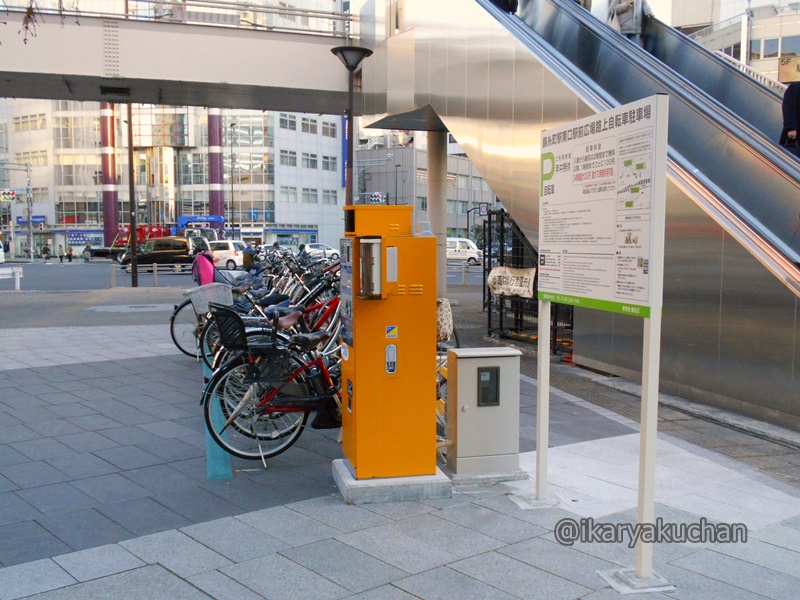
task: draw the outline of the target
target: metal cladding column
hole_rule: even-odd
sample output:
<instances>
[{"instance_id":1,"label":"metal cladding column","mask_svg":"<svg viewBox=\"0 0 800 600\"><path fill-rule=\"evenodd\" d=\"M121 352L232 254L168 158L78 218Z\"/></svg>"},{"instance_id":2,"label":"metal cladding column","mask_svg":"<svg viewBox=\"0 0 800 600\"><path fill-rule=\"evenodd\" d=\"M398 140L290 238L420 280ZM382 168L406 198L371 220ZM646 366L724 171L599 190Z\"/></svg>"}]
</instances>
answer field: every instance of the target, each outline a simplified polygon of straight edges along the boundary
<instances>
[{"instance_id":1,"label":"metal cladding column","mask_svg":"<svg viewBox=\"0 0 800 600\"><path fill-rule=\"evenodd\" d=\"M224 175L222 147L222 118L221 109L208 108L208 142L209 164L209 215L224 217L224 193L223 189Z\"/></svg>"},{"instance_id":2,"label":"metal cladding column","mask_svg":"<svg viewBox=\"0 0 800 600\"><path fill-rule=\"evenodd\" d=\"M101 156L103 212L103 221L104 243L105 247L111 247L119 230L119 213L116 156L116 121L114 113L114 104L101 101L100 110Z\"/></svg>"},{"instance_id":3,"label":"metal cladding column","mask_svg":"<svg viewBox=\"0 0 800 600\"><path fill-rule=\"evenodd\" d=\"M447 132L429 131L427 135L428 151L428 218L431 228L437 239L437 294L439 298L447 297L447 265L446 261L447 227Z\"/></svg>"}]
</instances>

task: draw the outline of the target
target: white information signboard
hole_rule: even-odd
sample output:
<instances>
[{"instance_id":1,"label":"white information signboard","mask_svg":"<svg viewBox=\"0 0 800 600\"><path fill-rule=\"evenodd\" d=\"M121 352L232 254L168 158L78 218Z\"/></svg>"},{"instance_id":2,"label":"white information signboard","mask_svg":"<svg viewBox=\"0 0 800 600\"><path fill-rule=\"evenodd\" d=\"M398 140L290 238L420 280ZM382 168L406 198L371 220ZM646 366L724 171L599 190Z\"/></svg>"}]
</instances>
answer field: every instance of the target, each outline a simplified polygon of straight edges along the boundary
<instances>
[{"instance_id":1,"label":"white information signboard","mask_svg":"<svg viewBox=\"0 0 800 600\"><path fill-rule=\"evenodd\" d=\"M665 157L666 140L657 140L658 95L542 133L539 241L539 299L648 318L654 305L652 278L654 225L664 213L664 194L656 194L654 182L665 175L665 159L659 162L658 156ZM666 112L666 97L662 97L664 114Z\"/></svg>"},{"instance_id":2,"label":"white information signboard","mask_svg":"<svg viewBox=\"0 0 800 600\"><path fill-rule=\"evenodd\" d=\"M640 459L637 522L655 523L655 473L665 217L668 109L668 96L657 95L541 133L541 165L538 292L539 305L538 336L536 470L536 498L539 503L547 503L547 456L549 431L550 303L555 302L642 317L644 324L641 415L640 422ZM613 576L633 591L666 591L673 588L653 571L653 542L640 539L636 543L636 569L615 572Z\"/></svg>"}]
</instances>

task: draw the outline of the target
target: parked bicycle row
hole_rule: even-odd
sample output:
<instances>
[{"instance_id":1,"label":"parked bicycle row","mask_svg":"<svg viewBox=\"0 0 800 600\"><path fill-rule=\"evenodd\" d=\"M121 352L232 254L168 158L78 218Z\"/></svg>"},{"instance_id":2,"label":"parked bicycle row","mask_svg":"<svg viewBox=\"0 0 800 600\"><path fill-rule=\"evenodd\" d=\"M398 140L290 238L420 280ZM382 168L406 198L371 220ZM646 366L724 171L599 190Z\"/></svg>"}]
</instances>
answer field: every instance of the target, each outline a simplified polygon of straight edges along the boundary
<instances>
[{"instance_id":1,"label":"parked bicycle row","mask_svg":"<svg viewBox=\"0 0 800 600\"><path fill-rule=\"evenodd\" d=\"M186 292L189 299L176 307L170 319L171 337L181 351L203 362L209 374L200 400L208 432L217 444L230 454L241 458L265 461L290 448L301 435L312 413L311 427L319 430L341 427L341 396L339 263L329 259L307 260L276 248L266 252L250 271L219 271L208 252L199 252L191 269L198 286ZM445 411L446 395L446 349L458 345L447 300L440 300L436 384L438 449L443 461L447 449Z\"/></svg>"},{"instance_id":2,"label":"parked bicycle row","mask_svg":"<svg viewBox=\"0 0 800 600\"><path fill-rule=\"evenodd\" d=\"M277 249L266 251L249 271L222 271L215 267L212 254L202 251L196 254L192 269L193 277L199 286L188 291L189 299L176 307L170 319L171 337L181 351L204 362L210 374L201 399L209 434L224 450L239 458L265 460L286 450L299 438L311 414L317 413L311 423L312 428L338 428L341 423L339 395L340 366L339 362L340 326L338 262L327 259L311 261Z\"/></svg>"}]
</instances>

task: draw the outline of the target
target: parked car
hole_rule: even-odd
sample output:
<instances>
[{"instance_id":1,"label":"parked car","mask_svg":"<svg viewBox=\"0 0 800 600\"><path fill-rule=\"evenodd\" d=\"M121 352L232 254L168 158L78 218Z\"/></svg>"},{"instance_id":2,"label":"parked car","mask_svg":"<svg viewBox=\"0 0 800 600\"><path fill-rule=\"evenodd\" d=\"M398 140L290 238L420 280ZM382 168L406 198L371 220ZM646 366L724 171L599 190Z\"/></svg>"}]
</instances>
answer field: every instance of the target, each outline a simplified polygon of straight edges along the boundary
<instances>
[{"instance_id":1,"label":"parked car","mask_svg":"<svg viewBox=\"0 0 800 600\"><path fill-rule=\"evenodd\" d=\"M211 251L214 256L214 262L218 267L223 266L228 269L232 270L243 265L244 252L246 248L246 243L236 240L220 240L218 241L210 241L209 244Z\"/></svg>"},{"instance_id":2,"label":"parked car","mask_svg":"<svg viewBox=\"0 0 800 600\"><path fill-rule=\"evenodd\" d=\"M328 258L335 260L339 258L339 250L328 245L320 243L311 243L306 245L306 252L313 258Z\"/></svg>"},{"instance_id":3,"label":"parked car","mask_svg":"<svg viewBox=\"0 0 800 600\"><path fill-rule=\"evenodd\" d=\"M197 236L189 237L171 237L151 238L137 245L137 264L146 267L153 264L163 265L165 264L174 266L175 271L179 272L191 265L194 259L194 254L201 250L209 250L209 242L203 237ZM131 258L128 250L120 256L120 263L130 272L130 266Z\"/></svg>"},{"instance_id":4,"label":"parked car","mask_svg":"<svg viewBox=\"0 0 800 600\"><path fill-rule=\"evenodd\" d=\"M476 265L481 263L482 259L482 253L472 241L466 238L461 238L447 237L447 260L465 260L470 265Z\"/></svg>"}]
</instances>

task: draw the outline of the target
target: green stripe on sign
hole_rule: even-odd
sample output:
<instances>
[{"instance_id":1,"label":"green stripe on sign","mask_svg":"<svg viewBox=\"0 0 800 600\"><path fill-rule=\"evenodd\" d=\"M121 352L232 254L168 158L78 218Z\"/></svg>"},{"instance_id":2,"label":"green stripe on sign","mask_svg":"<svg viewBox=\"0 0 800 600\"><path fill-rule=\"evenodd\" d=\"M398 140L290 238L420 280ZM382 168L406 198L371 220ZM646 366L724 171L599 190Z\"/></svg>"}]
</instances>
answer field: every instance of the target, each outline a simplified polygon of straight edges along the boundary
<instances>
[{"instance_id":1,"label":"green stripe on sign","mask_svg":"<svg viewBox=\"0 0 800 600\"><path fill-rule=\"evenodd\" d=\"M635 304L595 299L540 291L537 296L539 300L555 302L561 304L565 304L609 312L645 318L649 318L651 309L646 306Z\"/></svg>"}]
</instances>

